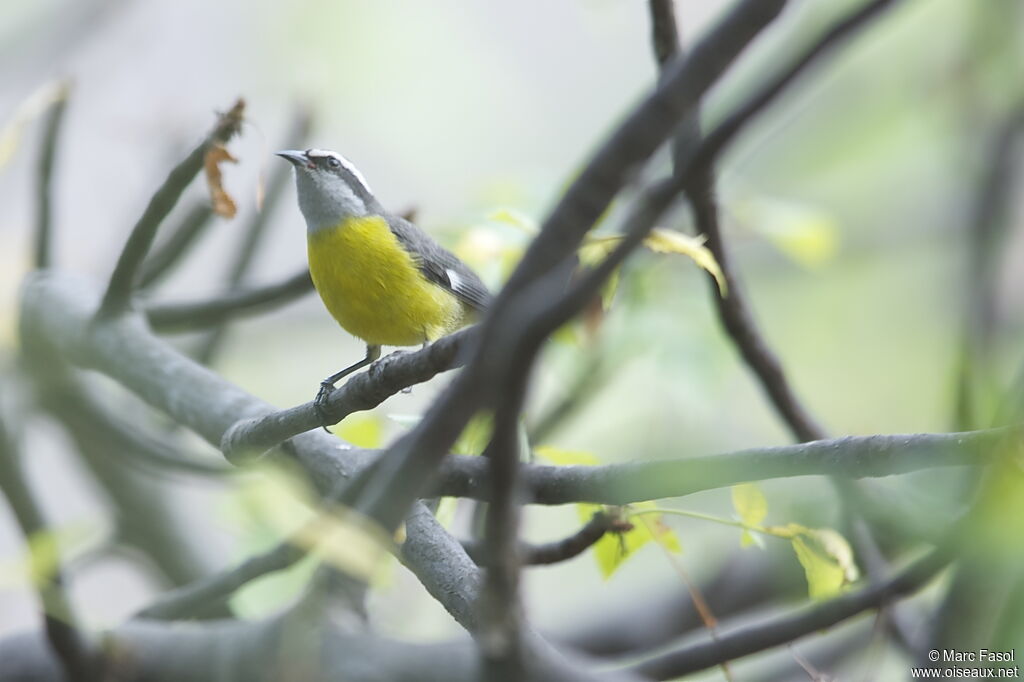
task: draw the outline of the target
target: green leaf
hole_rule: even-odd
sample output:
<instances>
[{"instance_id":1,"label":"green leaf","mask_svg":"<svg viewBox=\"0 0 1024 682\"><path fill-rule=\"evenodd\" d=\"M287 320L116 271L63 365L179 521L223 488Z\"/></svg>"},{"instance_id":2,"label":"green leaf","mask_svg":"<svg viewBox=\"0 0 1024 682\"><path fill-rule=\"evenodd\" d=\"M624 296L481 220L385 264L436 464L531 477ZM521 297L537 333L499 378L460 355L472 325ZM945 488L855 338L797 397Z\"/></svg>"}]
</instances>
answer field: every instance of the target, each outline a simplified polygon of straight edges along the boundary
<instances>
[{"instance_id":1,"label":"green leaf","mask_svg":"<svg viewBox=\"0 0 1024 682\"><path fill-rule=\"evenodd\" d=\"M731 493L734 508L740 521L748 526L759 527L767 516L767 501L757 484L749 483L732 486ZM752 544L758 544L758 538L746 530L742 530L741 546L748 546Z\"/></svg>"},{"instance_id":2,"label":"green leaf","mask_svg":"<svg viewBox=\"0 0 1024 682\"><path fill-rule=\"evenodd\" d=\"M662 520L662 514L642 514L630 520L631 529L620 532L608 532L592 546L592 551L602 576L607 579L631 556L640 548L652 541L660 545L667 551L681 552L681 545L677 536ZM548 446L537 446L533 451L537 457L558 466L593 466L600 462L591 452L566 450ZM633 503L624 508L609 507L595 504L581 503L576 505L577 515L582 523L588 523L597 512L622 514L623 508L626 512L657 508L653 501Z\"/></svg>"},{"instance_id":3,"label":"green leaf","mask_svg":"<svg viewBox=\"0 0 1024 682\"><path fill-rule=\"evenodd\" d=\"M830 528L813 529L796 524L788 524L787 526L771 528L770 532L780 537L789 537L798 560L804 568L808 584L809 596L816 600L829 598L841 592L845 587L859 578L859 571L856 566L850 545L840 533Z\"/></svg>"}]
</instances>

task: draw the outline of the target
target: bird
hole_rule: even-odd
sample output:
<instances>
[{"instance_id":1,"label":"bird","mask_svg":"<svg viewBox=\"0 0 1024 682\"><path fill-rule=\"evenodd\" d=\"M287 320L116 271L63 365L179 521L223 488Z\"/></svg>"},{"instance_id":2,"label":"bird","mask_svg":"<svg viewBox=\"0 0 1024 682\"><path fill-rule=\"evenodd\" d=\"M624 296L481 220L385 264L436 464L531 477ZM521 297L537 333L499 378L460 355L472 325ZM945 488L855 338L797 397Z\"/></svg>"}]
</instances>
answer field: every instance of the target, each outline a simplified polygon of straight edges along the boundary
<instances>
[{"instance_id":1,"label":"bird","mask_svg":"<svg viewBox=\"0 0 1024 682\"><path fill-rule=\"evenodd\" d=\"M307 226L307 253L311 279L325 307L342 328L366 344L365 358L323 379L313 403L323 424L326 401L341 379L381 358L381 346L422 346L477 320L488 308L493 296L476 273L412 222L383 208L359 170L341 154L325 149L312 149L275 152L294 166L298 204Z\"/></svg>"}]
</instances>

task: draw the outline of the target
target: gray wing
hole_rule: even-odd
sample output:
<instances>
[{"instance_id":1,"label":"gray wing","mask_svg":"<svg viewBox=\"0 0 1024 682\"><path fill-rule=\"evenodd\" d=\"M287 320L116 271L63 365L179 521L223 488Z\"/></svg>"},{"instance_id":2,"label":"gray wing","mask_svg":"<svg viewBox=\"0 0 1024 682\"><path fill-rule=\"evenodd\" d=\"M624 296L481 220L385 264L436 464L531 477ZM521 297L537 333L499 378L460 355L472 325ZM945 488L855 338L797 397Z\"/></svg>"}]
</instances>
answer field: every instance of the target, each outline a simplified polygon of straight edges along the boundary
<instances>
[{"instance_id":1,"label":"gray wing","mask_svg":"<svg viewBox=\"0 0 1024 682\"><path fill-rule=\"evenodd\" d=\"M422 273L429 280L452 292L463 302L478 312L484 312L490 304L492 295L476 274L453 254L442 247L427 234L407 220L397 216L388 216L387 221L392 231L407 250L413 254Z\"/></svg>"}]
</instances>

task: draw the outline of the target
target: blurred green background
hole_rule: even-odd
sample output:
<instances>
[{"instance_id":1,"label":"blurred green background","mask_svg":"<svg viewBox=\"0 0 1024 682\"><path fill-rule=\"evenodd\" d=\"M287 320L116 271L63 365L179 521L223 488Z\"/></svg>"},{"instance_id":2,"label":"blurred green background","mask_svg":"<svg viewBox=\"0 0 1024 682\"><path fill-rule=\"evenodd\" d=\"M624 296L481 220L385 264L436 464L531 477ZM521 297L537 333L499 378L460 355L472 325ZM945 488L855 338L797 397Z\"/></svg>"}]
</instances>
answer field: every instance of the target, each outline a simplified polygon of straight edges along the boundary
<instances>
[{"instance_id":1,"label":"blurred green background","mask_svg":"<svg viewBox=\"0 0 1024 682\"><path fill-rule=\"evenodd\" d=\"M225 184L240 202L241 218L219 222L159 296L167 301L215 294L263 176L297 106L314 112L312 145L340 150L357 164L388 208L416 210L418 223L464 254L497 289L506 261L526 239L520 231L493 217L504 208L539 222L595 145L656 80L645 5L641 0L528 0L512 3L370 1L49 0L0 5L0 125L15 117L19 104L51 79L69 77L74 81L58 160L56 263L99 283L107 277L129 228L168 169L237 95L246 97L250 124L231 148L241 163L225 168ZM834 58L826 59L747 131L720 166L723 216L734 259L766 337L778 352L799 395L830 432L837 435L952 430L967 300L973 208L991 137L1021 93L1022 4L1016 0L917 0L899 5ZM789 436L716 323L703 274L683 258L641 252L627 265L615 302L594 341L551 344L530 403L535 416L558 399L589 357L600 356L609 376L589 402L544 442L567 449L590 451L604 462L704 454L789 442ZM362 354L361 345L336 327L313 296L277 312L234 324L215 368L263 399L284 406L308 400L321 377ZM589 557L528 573L528 608L542 629L565 627L648 593L681 590L679 575L655 547L649 547L605 583ZM15 132L0 178L0 352L8 365L15 354L17 283L28 270L39 120ZM165 483L181 521L211 569L273 540L269 530L248 520L235 487L174 476ZM57 527L80 524L100 536L111 527L108 511L82 474L62 434L41 418L29 425L27 445L46 509ZM1024 246L1018 205L1011 205L1005 235L991 267L997 332L983 354L982 387L997 387L1022 360L1019 341L1024 324ZM709 122L853 2L796 1L705 102ZM123 556L93 560L75 575L71 591L90 623L111 624L142 605L157 586ZM457 628L401 568L373 596L374 621L388 633L431 640L453 634ZM764 484L772 522L837 523L833 491L825 481L807 478ZM289 189L247 282L274 282L304 263L303 225ZM682 564L697 580L712 576L737 547L737 534L696 522L672 522L683 544ZM944 504L921 490L955 488L956 473L873 481L875 489L916 502L925 521ZM35 624L30 592L13 578L0 585L0 633ZM403 428L392 415L416 415L444 378L389 401L375 412L385 442ZM296 586L295 576L265 580L242 595L246 613L270 613ZM574 528L576 514L568 509L530 509L529 538L553 540ZM689 42L729 3L683 0L675 3L684 37ZM24 552L12 520L0 513L0 561L13 566ZM727 490L683 499L684 508L730 514ZM690 231L685 209L665 226ZM982 391L978 403L989 409L992 396ZM615 228L615 210L601 229Z\"/></svg>"}]
</instances>

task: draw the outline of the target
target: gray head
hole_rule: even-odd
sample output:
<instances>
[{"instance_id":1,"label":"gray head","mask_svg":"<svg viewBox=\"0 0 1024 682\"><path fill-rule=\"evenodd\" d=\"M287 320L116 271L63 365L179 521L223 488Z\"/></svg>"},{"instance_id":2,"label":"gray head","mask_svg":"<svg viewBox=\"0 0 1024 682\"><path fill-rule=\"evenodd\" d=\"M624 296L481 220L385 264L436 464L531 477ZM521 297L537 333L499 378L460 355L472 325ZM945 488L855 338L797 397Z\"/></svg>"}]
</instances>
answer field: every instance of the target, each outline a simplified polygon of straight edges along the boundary
<instances>
[{"instance_id":1,"label":"gray head","mask_svg":"<svg viewBox=\"0 0 1024 682\"><path fill-rule=\"evenodd\" d=\"M288 150L277 152L278 155L292 163L295 169L299 205L307 223L308 230L313 231L336 226L343 218L373 214L381 214L383 211L360 172L344 157L332 151L316 149L309 149L304 151Z\"/></svg>"}]
</instances>

